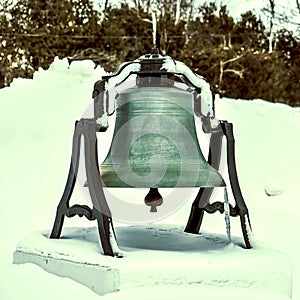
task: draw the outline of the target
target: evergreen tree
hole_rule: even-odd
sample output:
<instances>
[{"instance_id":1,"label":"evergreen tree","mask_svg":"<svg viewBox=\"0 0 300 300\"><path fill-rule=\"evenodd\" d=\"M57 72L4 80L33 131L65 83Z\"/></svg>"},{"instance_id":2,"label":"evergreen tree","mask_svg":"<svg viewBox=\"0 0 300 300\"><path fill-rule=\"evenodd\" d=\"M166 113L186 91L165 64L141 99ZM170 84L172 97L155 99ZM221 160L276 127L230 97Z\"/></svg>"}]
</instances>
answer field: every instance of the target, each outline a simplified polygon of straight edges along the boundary
<instances>
[{"instance_id":1,"label":"evergreen tree","mask_svg":"<svg viewBox=\"0 0 300 300\"><path fill-rule=\"evenodd\" d=\"M8 21L2 17L1 22L1 27L5 32L6 37L5 44L6 50L5 55L10 61L14 68L11 72L13 77L31 77L34 71L41 67L47 70L56 55L61 58L73 55L78 51L91 47L100 47L101 43L99 36L100 25L99 23L98 12L94 10L91 0L18 0L7 13L11 17ZM6 61L0 63L4 65ZM5 86L10 82L5 82Z\"/></svg>"},{"instance_id":2,"label":"evergreen tree","mask_svg":"<svg viewBox=\"0 0 300 300\"><path fill-rule=\"evenodd\" d=\"M268 40L265 34L266 29L264 25L261 20L257 19L257 17L250 11L249 11L241 15L241 20L236 23L232 36L232 44L237 44L245 48L260 51L268 51Z\"/></svg>"},{"instance_id":3,"label":"evergreen tree","mask_svg":"<svg viewBox=\"0 0 300 300\"><path fill-rule=\"evenodd\" d=\"M103 45L103 52L110 56L110 58L107 62L102 61L107 70L112 71L122 62L134 59L150 51L152 47L152 28L150 16L141 9L137 8L130 8L128 5L122 4L120 8L109 8L106 10L104 18L101 24L100 34L101 34Z\"/></svg>"}]
</instances>

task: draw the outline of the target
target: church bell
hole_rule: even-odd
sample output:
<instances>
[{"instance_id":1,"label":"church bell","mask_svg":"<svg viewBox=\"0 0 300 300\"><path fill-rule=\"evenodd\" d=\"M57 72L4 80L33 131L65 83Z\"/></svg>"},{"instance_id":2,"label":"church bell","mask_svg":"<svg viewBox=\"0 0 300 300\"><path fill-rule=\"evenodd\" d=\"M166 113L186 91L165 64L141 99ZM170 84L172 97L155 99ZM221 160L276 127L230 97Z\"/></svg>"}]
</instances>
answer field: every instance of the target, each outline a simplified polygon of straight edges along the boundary
<instances>
[{"instance_id":1,"label":"church bell","mask_svg":"<svg viewBox=\"0 0 300 300\"><path fill-rule=\"evenodd\" d=\"M192 93L175 86L172 80L167 81L159 78L137 78L137 86L121 91L116 100L116 122L111 147L106 158L100 167L101 177L106 187L133 187L156 188L191 187L214 187L225 186L224 181L219 173L207 163L200 149L196 131L194 115L194 97Z\"/></svg>"}]
</instances>

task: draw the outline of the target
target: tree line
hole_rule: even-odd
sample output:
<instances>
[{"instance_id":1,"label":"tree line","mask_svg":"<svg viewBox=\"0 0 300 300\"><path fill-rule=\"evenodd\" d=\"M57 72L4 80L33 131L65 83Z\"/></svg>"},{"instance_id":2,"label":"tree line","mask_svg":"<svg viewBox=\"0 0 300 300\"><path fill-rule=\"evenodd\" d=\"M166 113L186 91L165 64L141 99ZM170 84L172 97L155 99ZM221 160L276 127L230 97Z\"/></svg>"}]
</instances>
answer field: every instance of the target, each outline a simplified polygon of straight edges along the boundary
<instances>
[{"instance_id":1,"label":"tree line","mask_svg":"<svg viewBox=\"0 0 300 300\"><path fill-rule=\"evenodd\" d=\"M196 7L192 0L162 1L136 0L129 6L125 1L115 8L106 1L101 2L98 9L91 0L21 0L12 2L12 0L0 0L0 87L9 86L13 79L17 77L31 78L38 68L48 69L55 57L68 58L70 62L75 60L90 59L102 66L108 71L112 71L122 62L134 59L150 51L154 43L166 54L185 63L195 71L208 79L217 94L228 97L247 99L259 98L275 102L280 102L299 107L300 61L299 39L296 34L285 29L281 29L274 32L274 28L268 28L251 10L236 20L231 17L225 6L217 7L214 3L206 4Z\"/></svg>"}]
</instances>

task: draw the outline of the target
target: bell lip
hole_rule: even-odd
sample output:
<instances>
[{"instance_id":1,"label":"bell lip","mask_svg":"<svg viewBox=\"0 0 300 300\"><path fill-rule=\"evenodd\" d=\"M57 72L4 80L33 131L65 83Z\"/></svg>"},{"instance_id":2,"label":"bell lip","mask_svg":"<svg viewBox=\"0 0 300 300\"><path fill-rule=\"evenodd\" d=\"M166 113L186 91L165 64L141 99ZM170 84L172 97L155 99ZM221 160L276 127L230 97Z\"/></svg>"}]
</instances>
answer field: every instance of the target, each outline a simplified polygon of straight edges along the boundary
<instances>
[{"instance_id":1,"label":"bell lip","mask_svg":"<svg viewBox=\"0 0 300 300\"><path fill-rule=\"evenodd\" d=\"M178 184L178 176L173 180L167 181L162 179L157 183L155 184L147 182L140 182L135 185L133 183L132 185L125 182L116 174L115 170L112 165L110 166L106 165L101 165L100 170L100 174L103 186L103 187L122 188L182 188L206 188L223 187L227 187L224 179L220 173L212 168L213 170L207 180L200 181L198 177L197 183L191 184L191 180L182 181Z\"/></svg>"},{"instance_id":2,"label":"bell lip","mask_svg":"<svg viewBox=\"0 0 300 300\"><path fill-rule=\"evenodd\" d=\"M149 188L160 188L158 189L167 188L198 188L219 188L217 187L223 188L227 186L225 182L221 184L217 184L213 185L214 184L206 185L164 185L162 186L158 184L156 185L144 185L132 186L124 183L124 186L116 185L112 184L106 185L104 181L102 179L102 184L104 188L142 188L140 189Z\"/></svg>"}]
</instances>

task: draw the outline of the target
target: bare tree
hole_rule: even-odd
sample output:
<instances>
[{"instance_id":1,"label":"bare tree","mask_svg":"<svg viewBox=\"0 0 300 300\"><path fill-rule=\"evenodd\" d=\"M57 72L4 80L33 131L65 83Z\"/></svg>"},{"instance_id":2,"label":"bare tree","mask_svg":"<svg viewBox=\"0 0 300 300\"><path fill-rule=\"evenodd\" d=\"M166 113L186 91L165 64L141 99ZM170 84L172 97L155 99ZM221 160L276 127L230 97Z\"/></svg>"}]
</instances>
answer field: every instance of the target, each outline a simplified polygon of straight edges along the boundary
<instances>
[{"instance_id":1,"label":"bare tree","mask_svg":"<svg viewBox=\"0 0 300 300\"><path fill-rule=\"evenodd\" d=\"M246 52L233 58L229 59L225 61L220 60L220 68L219 83L218 88L220 93L222 93L222 85L223 77L224 73L232 73L242 78L245 71L244 67L238 70L233 68L230 68L224 69L225 66L240 59L245 56L247 52Z\"/></svg>"},{"instance_id":2,"label":"bare tree","mask_svg":"<svg viewBox=\"0 0 300 300\"><path fill-rule=\"evenodd\" d=\"M274 31L274 26L275 10L275 0L269 0L270 8L271 12L270 23L270 27L269 44L269 53L272 53L273 51L273 47Z\"/></svg>"},{"instance_id":3,"label":"bare tree","mask_svg":"<svg viewBox=\"0 0 300 300\"><path fill-rule=\"evenodd\" d=\"M151 3L150 7L151 11L152 23L152 29L153 43L153 47L156 48L157 46L156 42L157 40L157 4L155 0L152 0Z\"/></svg>"},{"instance_id":4,"label":"bare tree","mask_svg":"<svg viewBox=\"0 0 300 300\"><path fill-rule=\"evenodd\" d=\"M176 2L176 6L175 21L175 26L179 23L180 19L180 12L181 0L177 0Z\"/></svg>"},{"instance_id":5,"label":"bare tree","mask_svg":"<svg viewBox=\"0 0 300 300\"><path fill-rule=\"evenodd\" d=\"M275 38L274 29L275 29L274 27L276 15L275 10L275 0L269 0L268 5L268 6L263 8L262 11L262 12L267 14L269 19L269 32L265 33L264 34L267 39L268 39L269 45L269 53L272 53L274 48L273 45Z\"/></svg>"}]
</instances>

